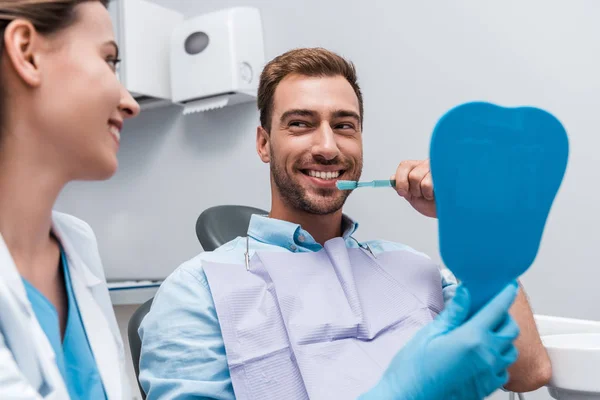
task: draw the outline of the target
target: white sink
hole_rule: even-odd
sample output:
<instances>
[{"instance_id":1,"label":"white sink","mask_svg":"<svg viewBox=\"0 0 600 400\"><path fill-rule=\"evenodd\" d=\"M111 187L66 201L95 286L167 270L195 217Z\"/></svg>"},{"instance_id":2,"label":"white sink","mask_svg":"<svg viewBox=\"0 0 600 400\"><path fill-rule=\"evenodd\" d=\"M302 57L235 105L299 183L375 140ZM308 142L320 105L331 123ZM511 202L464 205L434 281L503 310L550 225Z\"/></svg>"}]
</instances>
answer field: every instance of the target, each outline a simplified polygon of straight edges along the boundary
<instances>
[{"instance_id":1,"label":"white sink","mask_svg":"<svg viewBox=\"0 0 600 400\"><path fill-rule=\"evenodd\" d=\"M542 336L542 340L552 362L553 374L548 389L553 398L560 400L600 400L600 333L567 333L565 334L552 334Z\"/></svg>"}]
</instances>

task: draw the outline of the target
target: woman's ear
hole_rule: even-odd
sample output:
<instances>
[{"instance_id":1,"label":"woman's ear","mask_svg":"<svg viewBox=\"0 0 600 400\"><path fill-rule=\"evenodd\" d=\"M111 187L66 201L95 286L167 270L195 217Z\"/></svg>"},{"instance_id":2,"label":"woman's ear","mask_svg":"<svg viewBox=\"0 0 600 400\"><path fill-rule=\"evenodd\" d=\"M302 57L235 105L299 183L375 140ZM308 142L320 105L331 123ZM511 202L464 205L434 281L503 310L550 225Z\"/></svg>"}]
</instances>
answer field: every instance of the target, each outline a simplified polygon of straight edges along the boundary
<instances>
[{"instance_id":1,"label":"woman's ear","mask_svg":"<svg viewBox=\"0 0 600 400\"><path fill-rule=\"evenodd\" d=\"M40 37L35 28L29 21L22 19L17 19L10 22L5 29L3 37L5 51L8 64L23 83L29 86L39 86L41 78L39 66Z\"/></svg>"}]
</instances>

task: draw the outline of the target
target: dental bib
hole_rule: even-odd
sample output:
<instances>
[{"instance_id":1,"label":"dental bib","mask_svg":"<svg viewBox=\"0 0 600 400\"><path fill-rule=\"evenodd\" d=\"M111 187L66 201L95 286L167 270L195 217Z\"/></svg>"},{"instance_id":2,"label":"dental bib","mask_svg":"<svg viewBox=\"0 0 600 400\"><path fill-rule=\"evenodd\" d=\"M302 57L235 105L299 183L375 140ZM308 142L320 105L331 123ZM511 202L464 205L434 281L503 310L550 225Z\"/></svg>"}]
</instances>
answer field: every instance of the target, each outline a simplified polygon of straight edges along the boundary
<instances>
[{"instance_id":1,"label":"dental bib","mask_svg":"<svg viewBox=\"0 0 600 400\"><path fill-rule=\"evenodd\" d=\"M409 251L371 252L368 246L349 248L342 237L328 240L321 251L300 253L285 251L257 252L251 257L247 269L243 265L205 262L203 266L215 305L226 351L230 374L236 398L270 400L290 399L301 400L355 399L376 385L397 352L417 331L431 322L444 307L439 268L432 260Z\"/></svg>"},{"instance_id":2,"label":"dental bib","mask_svg":"<svg viewBox=\"0 0 600 400\"><path fill-rule=\"evenodd\" d=\"M439 227L439 245L443 261L469 290L472 297L472 314L476 311L506 285L515 280L529 268L537 254L547 217L566 170L568 155L568 139L564 127L554 116L540 109L530 107L506 108L488 103L478 102L461 105L447 112L436 125L431 140L430 159Z\"/></svg>"}]
</instances>

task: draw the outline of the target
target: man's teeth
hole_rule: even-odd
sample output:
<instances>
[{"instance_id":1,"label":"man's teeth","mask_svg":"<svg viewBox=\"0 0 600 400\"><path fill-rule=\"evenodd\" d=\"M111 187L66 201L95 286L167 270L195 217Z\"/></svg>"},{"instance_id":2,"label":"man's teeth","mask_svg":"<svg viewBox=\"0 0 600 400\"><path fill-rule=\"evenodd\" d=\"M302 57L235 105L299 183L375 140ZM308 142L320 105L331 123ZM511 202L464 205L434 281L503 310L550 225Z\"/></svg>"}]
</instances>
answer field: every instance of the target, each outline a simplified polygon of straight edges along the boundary
<instances>
[{"instance_id":1,"label":"man's teeth","mask_svg":"<svg viewBox=\"0 0 600 400\"><path fill-rule=\"evenodd\" d=\"M109 132L118 140L116 141L120 141L120 132L118 128L117 127L113 125L109 125Z\"/></svg>"},{"instance_id":2,"label":"man's teeth","mask_svg":"<svg viewBox=\"0 0 600 400\"><path fill-rule=\"evenodd\" d=\"M340 173L339 171L329 172L317 171L309 170L309 176L327 180L332 179L337 179Z\"/></svg>"}]
</instances>

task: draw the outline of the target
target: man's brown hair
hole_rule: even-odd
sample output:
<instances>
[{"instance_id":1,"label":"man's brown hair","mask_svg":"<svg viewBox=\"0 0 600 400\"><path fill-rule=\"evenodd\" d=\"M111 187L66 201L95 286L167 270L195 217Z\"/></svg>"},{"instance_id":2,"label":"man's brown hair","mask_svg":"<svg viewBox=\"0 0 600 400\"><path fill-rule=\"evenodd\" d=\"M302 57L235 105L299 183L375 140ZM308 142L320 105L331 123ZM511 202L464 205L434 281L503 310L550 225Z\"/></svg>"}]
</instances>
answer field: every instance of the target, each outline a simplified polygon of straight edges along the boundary
<instances>
[{"instance_id":1,"label":"man's brown hair","mask_svg":"<svg viewBox=\"0 0 600 400\"><path fill-rule=\"evenodd\" d=\"M260 113L260 123L265 130L270 133L273 108L273 101L276 88L285 77L291 74L297 74L312 77L326 77L341 76L345 78L352 87L358 99L361 124L363 120L363 100L361 91L357 81L356 70L354 64L335 53L322 48L301 48L289 51L275 58L266 65L261 74L260 79L257 102Z\"/></svg>"}]
</instances>

